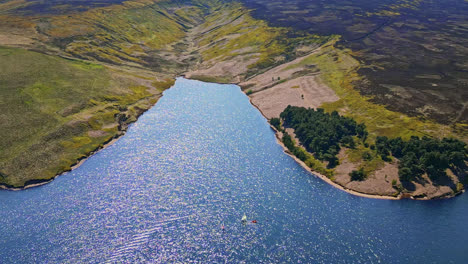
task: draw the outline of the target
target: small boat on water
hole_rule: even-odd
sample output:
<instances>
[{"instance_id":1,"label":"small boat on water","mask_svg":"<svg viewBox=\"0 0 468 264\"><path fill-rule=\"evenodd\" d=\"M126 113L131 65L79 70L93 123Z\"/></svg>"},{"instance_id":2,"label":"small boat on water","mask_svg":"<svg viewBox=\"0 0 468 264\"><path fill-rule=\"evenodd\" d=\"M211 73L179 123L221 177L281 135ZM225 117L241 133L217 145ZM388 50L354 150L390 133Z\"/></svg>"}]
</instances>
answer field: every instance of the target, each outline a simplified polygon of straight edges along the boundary
<instances>
[{"instance_id":1,"label":"small boat on water","mask_svg":"<svg viewBox=\"0 0 468 264\"><path fill-rule=\"evenodd\" d=\"M247 222L247 218L245 214L244 214L241 220L242 223L246 223Z\"/></svg>"}]
</instances>

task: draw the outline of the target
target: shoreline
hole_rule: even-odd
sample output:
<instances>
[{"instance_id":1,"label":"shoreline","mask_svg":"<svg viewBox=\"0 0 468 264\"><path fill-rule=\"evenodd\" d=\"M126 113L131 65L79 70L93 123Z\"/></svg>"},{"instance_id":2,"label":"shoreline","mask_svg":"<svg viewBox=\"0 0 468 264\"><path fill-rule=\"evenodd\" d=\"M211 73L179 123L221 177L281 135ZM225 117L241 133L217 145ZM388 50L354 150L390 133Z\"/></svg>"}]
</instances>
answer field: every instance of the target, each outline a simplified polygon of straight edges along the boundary
<instances>
[{"instance_id":1,"label":"shoreline","mask_svg":"<svg viewBox=\"0 0 468 264\"><path fill-rule=\"evenodd\" d=\"M334 187L340 190L350 194L356 196L367 198L385 200L399 200L403 199L403 195L400 193L397 197L391 196L369 194L358 192L344 187L334 182L330 179L324 175L313 170L309 167L302 161L292 154L289 151L278 136L278 131L269 123L270 128L275 132L275 137L277 142L283 149L284 153L292 158L301 166L306 170L316 177L324 181ZM250 104L256 108L268 122L268 118L264 114L260 108L252 102L251 98L247 95L246 95L249 99ZM415 198L410 198L413 199Z\"/></svg>"},{"instance_id":2,"label":"shoreline","mask_svg":"<svg viewBox=\"0 0 468 264\"><path fill-rule=\"evenodd\" d=\"M69 172L70 172L79 167L87 160L96 154L100 151L112 145L117 141L123 136L125 135L129 127L134 123L138 121L139 117L145 113L153 107L154 107L159 100L164 94L162 93L158 98L157 96L157 101L147 109L146 109L140 113L135 117L135 121L126 124L122 130L118 130L120 131L110 139L104 142L94 150L88 153L82 158L77 159L75 163L71 166L69 170L62 171L53 177L49 179L33 179L26 182L24 186L20 187L16 187L9 185L0 183L0 190L11 191L20 191L28 189L42 186L52 182L57 178Z\"/></svg>"},{"instance_id":3,"label":"shoreline","mask_svg":"<svg viewBox=\"0 0 468 264\"><path fill-rule=\"evenodd\" d=\"M416 198L412 196L401 193L397 196L393 196L373 194L364 193L349 189L333 181L326 176L313 170L289 151L279 137L279 131L269 123L269 120L260 108L252 102L252 98L245 93L239 85L239 83L231 82L228 84L234 84L240 87L240 91L246 95L251 105L255 107L266 120L267 120L268 124L275 134L277 144L283 148L283 152L292 158L302 167L314 176L324 181L333 187L352 195L365 198L385 200L400 200L404 199L421 200L431 200L452 198L464 193L465 189L453 195L430 199L420 198ZM138 121L139 117L156 105L159 100L164 94L163 93L156 99L158 99L154 104L137 115L134 121L129 123L113 137L94 150L90 152L84 157L76 161L76 163L71 166L70 169L59 173L50 179L35 179L27 181L23 187L16 187L5 184L0 184L0 190L13 191L20 191L44 185L53 181L57 178L79 167L87 160L100 151L114 144L121 137L125 135L130 125ZM192 80L198 80L185 77L185 73L178 76Z\"/></svg>"},{"instance_id":4,"label":"shoreline","mask_svg":"<svg viewBox=\"0 0 468 264\"><path fill-rule=\"evenodd\" d=\"M57 178L65 174L70 172L79 167L87 160L100 151L114 144L121 137L126 134L126 130L120 130L121 133L113 137L108 141L94 150L87 154L84 158L77 160L77 162L71 166L69 170L61 172L52 178L48 179L34 179L26 182L24 186L20 187L15 187L8 185L4 184L0 184L0 189L8 191L20 191L28 189L45 185L52 182ZM28 182L34 182L29 184Z\"/></svg>"},{"instance_id":5,"label":"shoreline","mask_svg":"<svg viewBox=\"0 0 468 264\"><path fill-rule=\"evenodd\" d=\"M256 108L267 121L270 128L274 131L276 140L279 145L283 148L284 153L292 158L303 168L314 176L324 181L329 184L333 187L340 190L352 195L360 197L373 199L384 200L401 200L406 199L424 201L436 200L447 199L453 198L462 194L466 191L465 189L461 190L461 191L448 196L435 197L430 199L426 198L418 198L411 195L403 193L399 193L398 196L393 196L373 194L364 193L349 189L333 181L326 176L320 173L313 170L309 167L301 160L291 153L290 152L279 137L278 134L279 131L268 122L269 119L265 116L261 109L251 101L251 98L247 95L252 106Z\"/></svg>"}]
</instances>

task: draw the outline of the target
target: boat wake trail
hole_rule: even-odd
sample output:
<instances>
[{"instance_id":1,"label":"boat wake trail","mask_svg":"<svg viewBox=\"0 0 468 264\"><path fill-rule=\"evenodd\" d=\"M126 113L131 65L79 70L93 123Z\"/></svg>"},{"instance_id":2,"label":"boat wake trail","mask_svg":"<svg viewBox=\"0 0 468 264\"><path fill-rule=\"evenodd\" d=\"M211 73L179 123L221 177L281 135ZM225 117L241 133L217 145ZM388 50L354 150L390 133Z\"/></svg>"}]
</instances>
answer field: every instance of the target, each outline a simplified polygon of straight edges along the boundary
<instances>
[{"instance_id":1,"label":"boat wake trail","mask_svg":"<svg viewBox=\"0 0 468 264\"><path fill-rule=\"evenodd\" d=\"M119 262L126 256L133 251L137 249L142 245L148 242L151 235L162 229L165 226L174 222L189 218L191 216L184 216L180 217L177 217L164 220L159 222L154 226L148 229L143 230L139 231L126 243L115 250L112 254L104 263L114 263Z\"/></svg>"}]
</instances>

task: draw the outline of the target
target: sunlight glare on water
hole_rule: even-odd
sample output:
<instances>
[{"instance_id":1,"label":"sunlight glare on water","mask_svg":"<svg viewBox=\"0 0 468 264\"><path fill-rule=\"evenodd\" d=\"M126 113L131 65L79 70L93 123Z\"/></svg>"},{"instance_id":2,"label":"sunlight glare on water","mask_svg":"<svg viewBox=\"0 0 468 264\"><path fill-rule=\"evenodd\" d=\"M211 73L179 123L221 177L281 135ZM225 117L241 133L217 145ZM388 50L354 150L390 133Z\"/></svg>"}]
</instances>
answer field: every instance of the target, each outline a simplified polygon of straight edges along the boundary
<instances>
[{"instance_id":1,"label":"sunlight glare on water","mask_svg":"<svg viewBox=\"0 0 468 264\"><path fill-rule=\"evenodd\" d=\"M353 196L333 188L307 172L283 152L266 120L249 102L238 86L211 84L179 78L173 88L167 90L156 106L143 115L120 140L89 159L79 168L60 177L48 185L19 192L0 191L0 247L0 263L188 263L192 262L211 263L419 263L464 263L468 249L468 231L467 196L463 195L452 200L427 202L374 200ZM242 226L240 219L246 213L249 223Z\"/></svg>"}]
</instances>

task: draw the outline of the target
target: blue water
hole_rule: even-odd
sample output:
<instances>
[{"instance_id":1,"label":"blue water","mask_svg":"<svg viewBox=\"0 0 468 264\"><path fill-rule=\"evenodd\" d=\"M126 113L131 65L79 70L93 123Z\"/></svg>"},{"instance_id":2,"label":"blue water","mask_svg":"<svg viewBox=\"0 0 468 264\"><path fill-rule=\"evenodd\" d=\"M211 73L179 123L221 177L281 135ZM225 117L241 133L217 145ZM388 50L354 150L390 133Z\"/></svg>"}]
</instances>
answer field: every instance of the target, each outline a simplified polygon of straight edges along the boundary
<instances>
[{"instance_id":1,"label":"blue water","mask_svg":"<svg viewBox=\"0 0 468 264\"><path fill-rule=\"evenodd\" d=\"M307 263L466 263L468 255L468 195L441 201L396 201L376 200L356 197L336 189L307 172L282 151L266 121L237 86L210 84L179 78L174 87L166 91L156 106L143 115L117 142L88 159L82 166L44 186L19 192L0 191L0 263L161 263L188 262ZM241 225L240 219L244 213L252 220L256 219L258 224Z\"/></svg>"}]
</instances>

